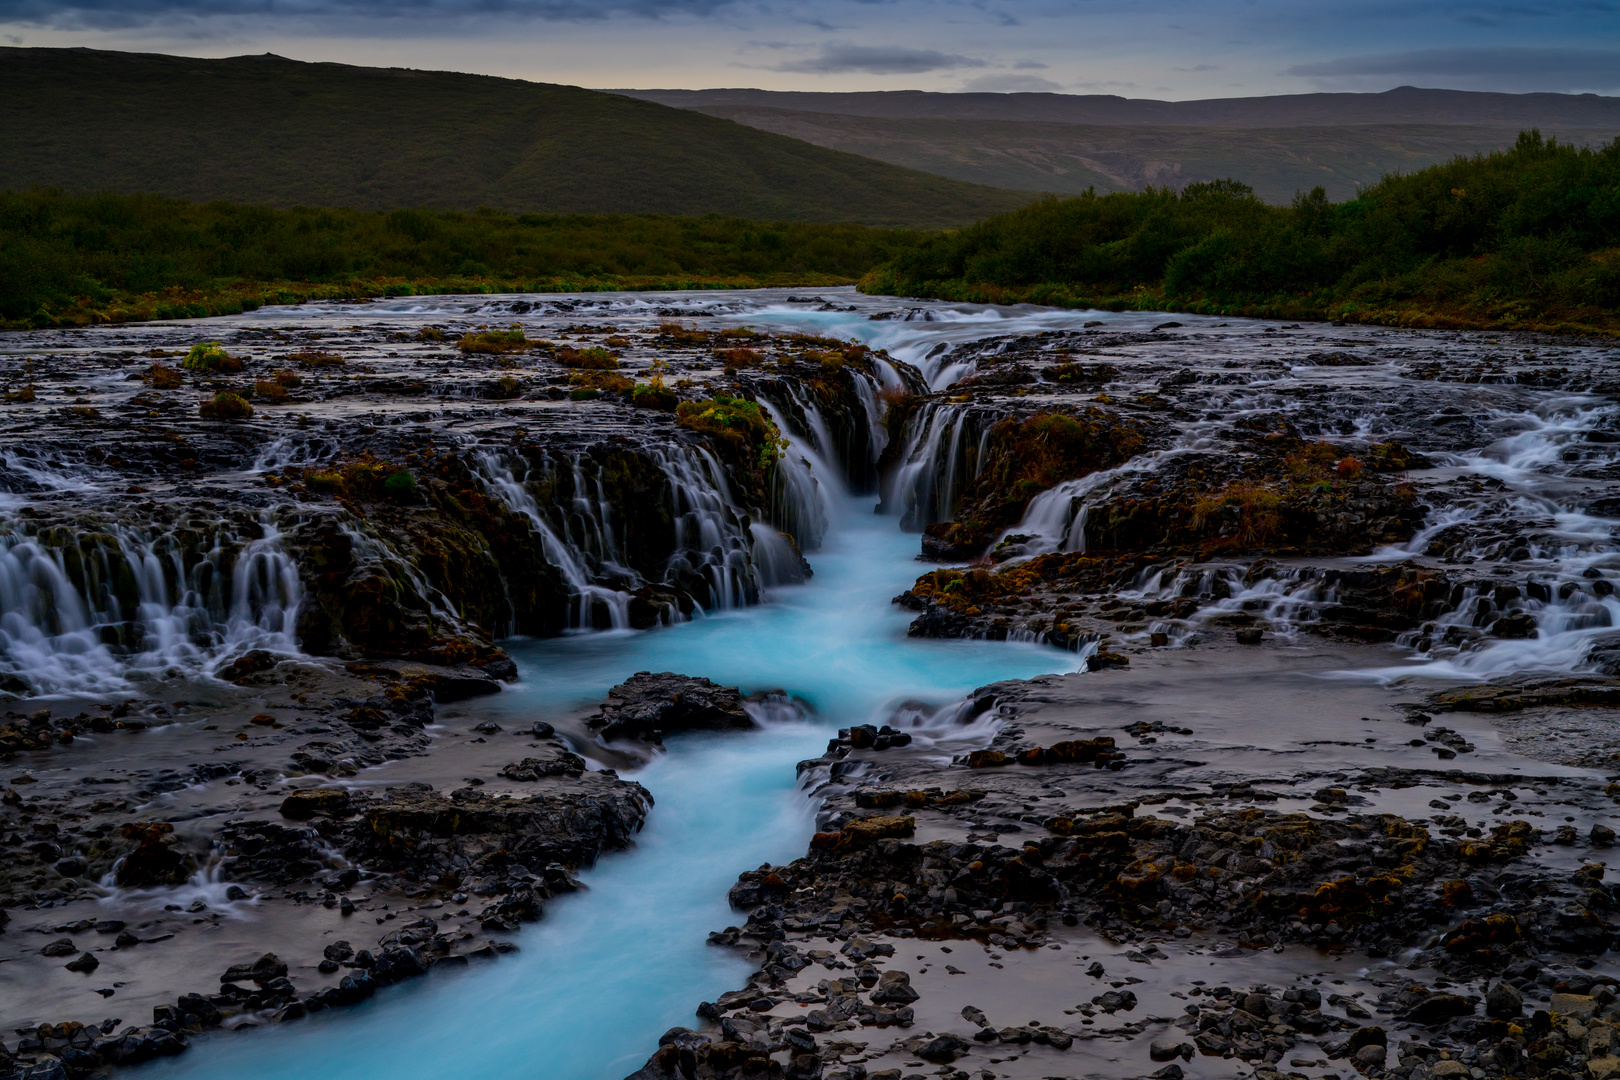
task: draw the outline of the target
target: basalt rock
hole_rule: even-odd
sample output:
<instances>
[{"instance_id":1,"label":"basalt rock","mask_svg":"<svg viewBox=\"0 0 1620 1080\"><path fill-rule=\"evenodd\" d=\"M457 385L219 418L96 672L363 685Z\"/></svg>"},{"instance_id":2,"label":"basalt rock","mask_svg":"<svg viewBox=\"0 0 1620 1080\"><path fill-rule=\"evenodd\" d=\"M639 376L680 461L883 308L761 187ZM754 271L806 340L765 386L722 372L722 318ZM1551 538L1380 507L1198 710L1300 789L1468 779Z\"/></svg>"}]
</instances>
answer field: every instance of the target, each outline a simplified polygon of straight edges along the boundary
<instances>
[{"instance_id":1,"label":"basalt rock","mask_svg":"<svg viewBox=\"0 0 1620 1080\"><path fill-rule=\"evenodd\" d=\"M725 688L709 680L670 673L640 672L608 691L608 698L597 715L587 719L586 723L606 740L630 739L659 744L666 733L696 730L736 730L754 727L754 721L745 708L742 693L734 688Z\"/></svg>"}]
</instances>

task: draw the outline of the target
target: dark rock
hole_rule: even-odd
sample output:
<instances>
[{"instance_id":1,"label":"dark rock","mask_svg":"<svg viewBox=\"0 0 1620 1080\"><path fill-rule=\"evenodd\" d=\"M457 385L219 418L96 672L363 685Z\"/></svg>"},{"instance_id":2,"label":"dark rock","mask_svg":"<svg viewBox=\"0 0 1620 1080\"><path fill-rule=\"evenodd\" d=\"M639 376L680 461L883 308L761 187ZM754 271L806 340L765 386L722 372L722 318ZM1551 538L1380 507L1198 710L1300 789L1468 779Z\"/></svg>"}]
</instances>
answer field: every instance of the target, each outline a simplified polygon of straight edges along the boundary
<instances>
[{"instance_id":1,"label":"dark rock","mask_svg":"<svg viewBox=\"0 0 1620 1080\"><path fill-rule=\"evenodd\" d=\"M176 1005L181 1013L195 1016L204 1027L218 1026L223 1020L222 1012L208 999L197 993L181 995Z\"/></svg>"},{"instance_id":2,"label":"dark rock","mask_svg":"<svg viewBox=\"0 0 1620 1080\"><path fill-rule=\"evenodd\" d=\"M1523 1003L1523 995L1518 989L1504 980L1497 980L1489 989L1486 995L1485 1008L1488 1017L1505 1020L1516 1020L1522 1015Z\"/></svg>"},{"instance_id":3,"label":"dark rock","mask_svg":"<svg viewBox=\"0 0 1620 1080\"><path fill-rule=\"evenodd\" d=\"M284 799L280 806L280 813L287 818L300 821L312 819L318 815L339 817L350 813L351 801L348 791L340 788L321 788L295 791Z\"/></svg>"},{"instance_id":4,"label":"dark rock","mask_svg":"<svg viewBox=\"0 0 1620 1080\"><path fill-rule=\"evenodd\" d=\"M115 877L117 884L126 888L146 888L185 883L196 869L196 861L172 844L173 825L165 821L125 825L122 831L124 838L136 841L136 846L118 865Z\"/></svg>"},{"instance_id":5,"label":"dark rock","mask_svg":"<svg viewBox=\"0 0 1620 1080\"><path fill-rule=\"evenodd\" d=\"M935 1037L916 1049L915 1054L925 1060L941 1064L949 1063L972 1049L972 1044L952 1034L943 1034Z\"/></svg>"},{"instance_id":6,"label":"dark rock","mask_svg":"<svg viewBox=\"0 0 1620 1080\"><path fill-rule=\"evenodd\" d=\"M288 965L272 953L267 953L251 963L234 965L219 978L221 982L238 982L251 981L263 985L275 979L287 977Z\"/></svg>"},{"instance_id":7,"label":"dark rock","mask_svg":"<svg viewBox=\"0 0 1620 1080\"><path fill-rule=\"evenodd\" d=\"M888 970L881 974L877 989L872 992L871 999L874 1003L886 1004L907 1005L918 1000L920 996L910 985L908 973L896 970Z\"/></svg>"},{"instance_id":8,"label":"dark rock","mask_svg":"<svg viewBox=\"0 0 1620 1080\"><path fill-rule=\"evenodd\" d=\"M586 767L583 759L571 753L565 752L552 759L525 758L518 762L510 763L501 769L499 775L507 779L522 782L534 782L546 777L563 776L580 776Z\"/></svg>"},{"instance_id":9,"label":"dark rock","mask_svg":"<svg viewBox=\"0 0 1620 1080\"><path fill-rule=\"evenodd\" d=\"M623 738L659 743L666 733L692 730L730 730L751 728L755 724L746 710L740 690L723 687L709 680L670 673L639 672L609 692L599 714L585 721L607 741Z\"/></svg>"},{"instance_id":10,"label":"dark rock","mask_svg":"<svg viewBox=\"0 0 1620 1080\"><path fill-rule=\"evenodd\" d=\"M41 956L56 957L71 955L78 951L70 938L64 937L51 942L39 950Z\"/></svg>"},{"instance_id":11,"label":"dark rock","mask_svg":"<svg viewBox=\"0 0 1620 1080\"><path fill-rule=\"evenodd\" d=\"M496 680L499 676L492 672L487 675L467 669L434 675L430 680L431 689L435 701L442 704L456 702L474 697L501 693L501 686ZM488 663L499 665L501 661L486 662L484 670L489 672ZM514 678L516 674L515 665L512 665L511 673ZM503 663L511 664L509 660Z\"/></svg>"},{"instance_id":12,"label":"dark rock","mask_svg":"<svg viewBox=\"0 0 1620 1080\"><path fill-rule=\"evenodd\" d=\"M99 960L92 953L84 952L76 959L65 965L66 970L88 974L100 966Z\"/></svg>"},{"instance_id":13,"label":"dark rock","mask_svg":"<svg viewBox=\"0 0 1620 1080\"><path fill-rule=\"evenodd\" d=\"M1460 995L1448 993L1430 993L1407 1010L1401 1017L1405 1022L1426 1025L1435 1025L1456 1017L1474 1015L1474 1006L1468 999Z\"/></svg>"}]
</instances>

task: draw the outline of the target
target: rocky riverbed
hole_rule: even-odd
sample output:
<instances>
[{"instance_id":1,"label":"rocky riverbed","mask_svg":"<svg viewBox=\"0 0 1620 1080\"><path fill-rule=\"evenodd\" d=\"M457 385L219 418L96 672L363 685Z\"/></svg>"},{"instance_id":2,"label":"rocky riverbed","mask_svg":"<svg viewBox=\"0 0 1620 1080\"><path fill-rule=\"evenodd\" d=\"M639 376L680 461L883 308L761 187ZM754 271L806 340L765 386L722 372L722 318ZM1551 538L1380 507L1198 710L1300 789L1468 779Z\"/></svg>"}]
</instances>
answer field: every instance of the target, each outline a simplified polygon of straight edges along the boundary
<instances>
[{"instance_id":1,"label":"rocky riverbed","mask_svg":"<svg viewBox=\"0 0 1620 1080\"><path fill-rule=\"evenodd\" d=\"M713 926L712 949L757 967L745 988L715 988L638 1072L638 1077L1185 1076L1606 1076L1619 1071L1609 882L1620 682L1612 678L1620 354L1600 344L1476 335L925 307L863 297L717 296L474 299L280 310L203 323L18 334L1 341L0 676L4 684L0 974L31 991L1 1001L10 1069L43 1080L173 1055L215 1028L289 1026L397 982L524 948L525 926L636 841L658 798L634 778L675 739L751 740L778 728L826 725L827 752L797 764L818 828L786 861L735 867L734 926ZM607 658L821 588L816 565L861 498L916 539L892 608L845 614L882 627L860 663L995 665L997 652L1065 674L993 682L960 701L913 674L850 697L848 660L803 663L824 641L768 642L759 660L683 654L678 670L619 671ZM502 704L564 675L528 659L526 640L588 641L599 668L534 716Z\"/></svg>"}]
</instances>

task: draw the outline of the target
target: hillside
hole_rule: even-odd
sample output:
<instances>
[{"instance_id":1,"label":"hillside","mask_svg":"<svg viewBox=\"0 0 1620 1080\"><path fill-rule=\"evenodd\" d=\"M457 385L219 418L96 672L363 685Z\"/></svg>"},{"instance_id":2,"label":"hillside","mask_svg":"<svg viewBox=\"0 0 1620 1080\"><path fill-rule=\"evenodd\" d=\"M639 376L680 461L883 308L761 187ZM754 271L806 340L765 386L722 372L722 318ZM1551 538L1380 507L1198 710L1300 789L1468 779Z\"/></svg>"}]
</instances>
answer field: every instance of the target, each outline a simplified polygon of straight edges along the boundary
<instances>
[{"instance_id":1,"label":"hillside","mask_svg":"<svg viewBox=\"0 0 1620 1080\"><path fill-rule=\"evenodd\" d=\"M623 91L825 146L952 178L1007 188L1075 195L1093 186L1106 193L1237 177L1269 203L1287 203L1295 193L1320 185L1335 199L1348 199L1385 176L1511 145L1522 127L1534 126L1576 144L1602 145L1620 131L1620 99L1556 94L1506 95L1404 88L1381 94L1327 94L1185 102L1134 101L1116 97L1048 94L784 93L751 90Z\"/></svg>"},{"instance_id":2,"label":"hillside","mask_svg":"<svg viewBox=\"0 0 1620 1080\"><path fill-rule=\"evenodd\" d=\"M4 48L0 50L0 98L15 103L0 113L0 190L50 184L71 191L142 191L189 199L286 206L488 208L514 213L653 213L936 227L962 224L1028 202L1028 195L971 185L827 149L699 113L580 88L474 75L303 63L275 56L200 59L79 49Z\"/></svg>"},{"instance_id":3,"label":"hillside","mask_svg":"<svg viewBox=\"0 0 1620 1080\"><path fill-rule=\"evenodd\" d=\"M1381 93L1321 93L1171 102L1104 95L1073 95L1053 93L952 93L900 91L835 93L767 91L752 89L668 90L616 90L612 92L685 108L759 107L856 116L922 119L1033 121L1109 126L1202 126L1248 128L1405 124L1477 125L1548 130L1620 127L1620 97L1547 93L1513 94L1401 87Z\"/></svg>"},{"instance_id":4,"label":"hillside","mask_svg":"<svg viewBox=\"0 0 1620 1080\"><path fill-rule=\"evenodd\" d=\"M700 111L813 143L960 180L1013 189L1076 195L1091 187L1103 192L1140 190L1150 185L1177 187L1235 176L1250 184L1263 201L1282 205L1300 191L1322 185L1333 199L1348 199L1389 173L1413 171L1458 156L1486 152L1513 144L1519 129L1508 127L1420 125L1415 124L1241 129L1224 127L1112 126L1006 121L872 118L752 107L705 107ZM1579 143L1601 144L1613 136L1614 129L1562 131L1559 137Z\"/></svg>"},{"instance_id":5,"label":"hillside","mask_svg":"<svg viewBox=\"0 0 1620 1080\"><path fill-rule=\"evenodd\" d=\"M1245 185L1230 180L1170 189L1046 200L906 249L862 280L868 292L957 300L1356 321L1406 325L1620 334L1620 138L1597 150L1552 142L1533 130L1522 133L1511 148L1386 178L1353 200L1333 204L1319 187L1282 208L1261 203Z\"/></svg>"}]
</instances>

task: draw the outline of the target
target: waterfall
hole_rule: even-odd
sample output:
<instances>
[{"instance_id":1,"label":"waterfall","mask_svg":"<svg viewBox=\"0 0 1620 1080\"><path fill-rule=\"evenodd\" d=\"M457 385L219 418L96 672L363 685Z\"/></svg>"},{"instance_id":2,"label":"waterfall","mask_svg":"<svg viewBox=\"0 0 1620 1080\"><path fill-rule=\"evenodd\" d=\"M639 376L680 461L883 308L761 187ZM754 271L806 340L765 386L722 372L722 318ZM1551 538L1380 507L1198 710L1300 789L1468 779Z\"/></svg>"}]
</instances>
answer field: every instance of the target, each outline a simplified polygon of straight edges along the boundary
<instances>
[{"instance_id":1,"label":"waterfall","mask_svg":"<svg viewBox=\"0 0 1620 1080\"><path fill-rule=\"evenodd\" d=\"M228 526L217 526L211 535L114 524L96 532L59 529L34 534L20 527L0 539L0 674L11 689L40 695L101 694L128 691L133 680L173 675L206 676L221 664L249 649L262 649L281 655L298 655L295 627L303 590L297 568L281 546L277 526L267 515L259 524L260 537L246 541Z\"/></svg>"},{"instance_id":2,"label":"waterfall","mask_svg":"<svg viewBox=\"0 0 1620 1080\"><path fill-rule=\"evenodd\" d=\"M899 512L901 528L917 532L933 522L949 520L954 514L964 485L977 476L983 461L985 444L997 416L991 410L934 400L908 418L905 430L905 448L899 467L893 471L883 489L883 507L886 512Z\"/></svg>"},{"instance_id":3,"label":"waterfall","mask_svg":"<svg viewBox=\"0 0 1620 1080\"><path fill-rule=\"evenodd\" d=\"M584 552L564 539L548 521L528 489L513 474L512 469L491 451L482 451L475 458L482 479L504 504L528 519L540 538L545 559L561 573L570 593L566 627L577 630L596 628L598 615L604 616L608 628L616 630L630 629L629 605L632 599L630 593L598 584L594 580ZM583 518L590 516L591 502L580 498L577 490L572 509Z\"/></svg>"}]
</instances>

